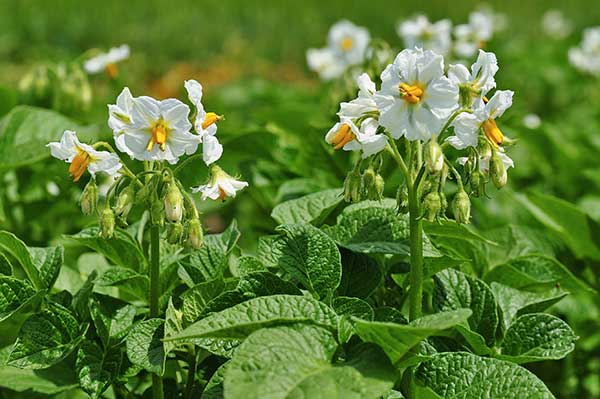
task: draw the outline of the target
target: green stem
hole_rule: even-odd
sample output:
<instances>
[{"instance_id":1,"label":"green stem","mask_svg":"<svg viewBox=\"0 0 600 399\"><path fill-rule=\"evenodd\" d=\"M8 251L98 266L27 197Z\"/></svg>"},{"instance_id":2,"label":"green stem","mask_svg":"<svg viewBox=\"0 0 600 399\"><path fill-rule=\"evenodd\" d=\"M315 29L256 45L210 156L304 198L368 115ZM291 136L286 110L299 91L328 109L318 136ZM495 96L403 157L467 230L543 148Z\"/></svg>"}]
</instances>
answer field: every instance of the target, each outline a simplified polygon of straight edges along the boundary
<instances>
[{"instance_id":1,"label":"green stem","mask_svg":"<svg viewBox=\"0 0 600 399\"><path fill-rule=\"evenodd\" d=\"M410 271L409 310L409 319L413 320L421 316L422 308L423 286L423 238L422 223L420 217L420 204L418 192L418 185L410 186L408 191L409 199L409 216L410 238Z\"/></svg>"},{"instance_id":2,"label":"green stem","mask_svg":"<svg viewBox=\"0 0 600 399\"><path fill-rule=\"evenodd\" d=\"M159 310L158 307L158 303L160 292L160 229L158 225L152 225L151 228L150 256L151 260L149 273L150 287L149 299L150 309L150 317L154 318L158 317ZM164 397L162 379L159 375L152 374L152 385L153 399L163 399Z\"/></svg>"}]
</instances>

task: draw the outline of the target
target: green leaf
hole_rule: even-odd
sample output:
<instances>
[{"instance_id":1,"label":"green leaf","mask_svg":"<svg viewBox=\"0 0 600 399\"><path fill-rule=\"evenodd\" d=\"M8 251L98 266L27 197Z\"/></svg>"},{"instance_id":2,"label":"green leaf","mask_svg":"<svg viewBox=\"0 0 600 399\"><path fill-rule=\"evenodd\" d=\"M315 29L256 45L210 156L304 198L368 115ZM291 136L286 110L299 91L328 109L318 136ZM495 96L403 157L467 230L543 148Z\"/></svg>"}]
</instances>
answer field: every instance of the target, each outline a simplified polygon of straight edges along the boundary
<instances>
[{"instance_id":1,"label":"green leaf","mask_svg":"<svg viewBox=\"0 0 600 399\"><path fill-rule=\"evenodd\" d=\"M458 224L453 221L447 221L439 223L433 223L424 221L423 228L426 234L432 238L439 237L453 238L463 240L481 242L491 245L497 245L495 242L488 239L474 231L475 230L463 224Z\"/></svg>"},{"instance_id":2,"label":"green leaf","mask_svg":"<svg viewBox=\"0 0 600 399\"><path fill-rule=\"evenodd\" d=\"M0 252L0 275L2 275L11 276L13 272L11 263L10 262L2 252Z\"/></svg>"},{"instance_id":3,"label":"green leaf","mask_svg":"<svg viewBox=\"0 0 600 399\"><path fill-rule=\"evenodd\" d=\"M94 280L94 284L98 286L117 286L133 294L138 298L142 300L147 300L147 295L149 284L149 280L146 275L142 275L131 269L114 266L108 269Z\"/></svg>"},{"instance_id":4,"label":"green leaf","mask_svg":"<svg viewBox=\"0 0 600 399\"><path fill-rule=\"evenodd\" d=\"M235 219L226 230L220 234L205 235L203 247L191 252L189 257L181 262L182 268L187 274L189 280L196 284L205 281L221 278L227 266L230 252L235 247L240 236Z\"/></svg>"},{"instance_id":5,"label":"green leaf","mask_svg":"<svg viewBox=\"0 0 600 399\"><path fill-rule=\"evenodd\" d=\"M172 336L177 334L183 330L182 317L183 317L181 312L175 308L172 301L172 297L170 297L168 303L165 316L164 336ZM172 342L165 342L163 343L165 351L167 354L176 349L178 345Z\"/></svg>"},{"instance_id":6,"label":"green leaf","mask_svg":"<svg viewBox=\"0 0 600 399\"><path fill-rule=\"evenodd\" d=\"M65 236L103 255L110 261L116 265L141 272L145 270L147 266L145 257L137 241L124 230L120 229L116 229L113 238L107 239L99 237L99 227L92 227L83 230L75 235Z\"/></svg>"},{"instance_id":7,"label":"green leaf","mask_svg":"<svg viewBox=\"0 0 600 399\"><path fill-rule=\"evenodd\" d=\"M284 202L276 206L270 216L280 224L290 224L313 223L317 225L321 223L343 200L342 193L343 189L328 189Z\"/></svg>"},{"instance_id":8,"label":"green leaf","mask_svg":"<svg viewBox=\"0 0 600 399\"><path fill-rule=\"evenodd\" d=\"M16 259L20 264L31 282L36 289L45 288L40 278L38 269L31 258L28 247L12 233L5 231L0 231L0 249L8 253Z\"/></svg>"},{"instance_id":9,"label":"green leaf","mask_svg":"<svg viewBox=\"0 0 600 399\"><path fill-rule=\"evenodd\" d=\"M94 286L94 281L97 277L97 271L93 270L88 277L81 287L76 293L73 298L72 307L80 318L87 320L89 319L89 300L92 294Z\"/></svg>"},{"instance_id":10,"label":"green leaf","mask_svg":"<svg viewBox=\"0 0 600 399\"><path fill-rule=\"evenodd\" d=\"M38 270L39 277L44 288L52 288L59 274L64 258L64 248L60 245L55 247L39 248L30 247L28 248L32 261Z\"/></svg>"},{"instance_id":11,"label":"green leaf","mask_svg":"<svg viewBox=\"0 0 600 399\"><path fill-rule=\"evenodd\" d=\"M492 282L491 287L502 313L503 326L503 330L506 331L516 316L528 313L534 313L542 311L556 303L569 294L559 288L553 288L547 291L535 292L525 291L512 288L498 283Z\"/></svg>"},{"instance_id":12,"label":"green leaf","mask_svg":"<svg viewBox=\"0 0 600 399\"><path fill-rule=\"evenodd\" d=\"M226 291L222 293L207 303L202 311L199 315L200 317L210 312L217 312L251 299L262 296L267 296L280 294L297 295L302 295L301 290L296 287L293 283L283 280L276 275L270 272L265 271L263 272L255 272L244 275L239 281L235 289Z\"/></svg>"},{"instance_id":13,"label":"green leaf","mask_svg":"<svg viewBox=\"0 0 600 399\"><path fill-rule=\"evenodd\" d=\"M71 366L64 361L42 370L37 370L23 369L6 365L11 348L7 347L0 350L0 387L6 388L18 392L27 392L30 394L26 397L31 397L31 392L47 395L55 395L75 388L79 385L75 373Z\"/></svg>"},{"instance_id":14,"label":"green leaf","mask_svg":"<svg viewBox=\"0 0 600 399\"><path fill-rule=\"evenodd\" d=\"M164 341L171 341L192 342L210 351L218 351L217 354L228 352L239 343L239 340L246 338L249 334L258 329L271 326L296 322L309 322L335 330L338 322L338 315L326 305L310 298L300 296L284 295L274 295L252 299L217 313L213 313L193 324L174 336L166 337Z\"/></svg>"},{"instance_id":15,"label":"green leaf","mask_svg":"<svg viewBox=\"0 0 600 399\"><path fill-rule=\"evenodd\" d=\"M252 256L240 256L238 259L238 263L237 268L239 275L243 276L249 273L267 271L267 267L259 259Z\"/></svg>"},{"instance_id":16,"label":"green leaf","mask_svg":"<svg viewBox=\"0 0 600 399\"><path fill-rule=\"evenodd\" d=\"M133 322L137 312L136 307L118 299L108 296L98 294L94 294L93 299L90 305L90 314L96 328L96 332L101 339L105 347L118 343L124 338L133 325Z\"/></svg>"},{"instance_id":17,"label":"green leaf","mask_svg":"<svg viewBox=\"0 0 600 399\"><path fill-rule=\"evenodd\" d=\"M442 311L454 310L462 308L468 308L472 310L472 315L468 321L468 326L473 331L483 336L487 345L492 346L494 342L499 320L498 311L494 296L491 290L484 282L480 280L453 269L447 269L437 273L434 277L433 305L435 310Z\"/></svg>"},{"instance_id":18,"label":"green leaf","mask_svg":"<svg viewBox=\"0 0 600 399\"><path fill-rule=\"evenodd\" d=\"M30 303L35 298L36 292L27 280L20 280L12 277L4 276L0 276L0 322L6 320Z\"/></svg>"},{"instance_id":19,"label":"green leaf","mask_svg":"<svg viewBox=\"0 0 600 399\"><path fill-rule=\"evenodd\" d=\"M374 320L374 312L371 306L365 301L359 298L347 297L337 297L333 299L332 307L340 317L338 331L338 338L341 343L347 343L353 334L353 328L351 320L352 317L370 321Z\"/></svg>"},{"instance_id":20,"label":"green leaf","mask_svg":"<svg viewBox=\"0 0 600 399\"><path fill-rule=\"evenodd\" d=\"M597 240L599 226L575 205L561 199L551 196L533 192L526 195L516 195L516 199L528 209L540 222L560 235L577 257L588 258L595 260L600 260L600 241Z\"/></svg>"},{"instance_id":21,"label":"green leaf","mask_svg":"<svg viewBox=\"0 0 600 399\"><path fill-rule=\"evenodd\" d=\"M190 324L198 320L205 310L207 305L214 299L220 295L225 289L225 283L221 278L200 283L184 292L182 296L183 304L182 308L183 318L186 324Z\"/></svg>"},{"instance_id":22,"label":"green leaf","mask_svg":"<svg viewBox=\"0 0 600 399\"><path fill-rule=\"evenodd\" d=\"M304 224L282 225L276 230L284 235L277 243L277 264L285 274L285 276L300 282L304 287L321 299L330 297L339 285L342 271L340 254L334 242L324 233L312 225Z\"/></svg>"},{"instance_id":23,"label":"green leaf","mask_svg":"<svg viewBox=\"0 0 600 399\"><path fill-rule=\"evenodd\" d=\"M85 340L78 351L76 365L81 388L94 399L99 398L104 391L117 379L122 359L122 353L120 349L105 351L96 343L89 340Z\"/></svg>"},{"instance_id":24,"label":"green leaf","mask_svg":"<svg viewBox=\"0 0 600 399\"><path fill-rule=\"evenodd\" d=\"M574 350L574 342L577 338L569 325L562 320L549 314L539 313L533 313L518 317L510 326L505 335L501 347L501 354L499 358L521 364L531 362L553 359L561 359Z\"/></svg>"},{"instance_id":25,"label":"green leaf","mask_svg":"<svg viewBox=\"0 0 600 399\"><path fill-rule=\"evenodd\" d=\"M466 321L472 313L470 309L461 309L453 311L437 313L417 319L407 325L387 322L373 322L356 319L354 322L356 331L363 341L371 342L380 346L395 365L398 362L414 347L427 337L433 335Z\"/></svg>"},{"instance_id":26,"label":"green leaf","mask_svg":"<svg viewBox=\"0 0 600 399\"><path fill-rule=\"evenodd\" d=\"M546 290L554 287L558 285L561 287L573 292L584 291L595 292L593 289L573 275L565 266L556 259L541 255L528 255L513 259L503 264L496 266L486 274L484 278L488 282L494 281L514 288L528 290Z\"/></svg>"},{"instance_id":27,"label":"green leaf","mask_svg":"<svg viewBox=\"0 0 600 399\"><path fill-rule=\"evenodd\" d=\"M392 387L396 378L394 370L376 348L363 346L349 356L347 363L332 364L332 360L337 348L337 344L331 332L320 327L307 325L293 325L259 330L250 335L238 349L225 370L224 388L225 398L268 399L302 398L321 399L373 399L378 398Z\"/></svg>"},{"instance_id":28,"label":"green leaf","mask_svg":"<svg viewBox=\"0 0 600 399\"><path fill-rule=\"evenodd\" d=\"M354 252L365 253L377 253L403 255L409 255L410 244L409 239L409 225L408 216L398 214L395 200L385 199L381 201L365 201L346 207L343 212L339 215L335 226L324 226L323 230L341 246ZM432 246L428 238L424 234L423 252L425 256L440 256L439 252Z\"/></svg>"},{"instance_id":29,"label":"green leaf","mask_svg":"<svg viewBox=\"0 0 600 399\"><path fill-rule=\"evenodd\" d=\"M82 328L69 310L55 303L50 302L44 309L28 318L21 327L18 336L8 360L8 364L16 367L28 369L37 369L46 368L60 361L73 351L79 344L83 338L87 325Z\"/></svg>"},{"instance_id":30,"label":"green leaf","mask_svg":"<svg viewBox=\"0 0 600 399\"><path fill-rule=\"evenodd\" d=\"M211 377L204 388L202 394L201 399L224 399L223 384L224 376L227 368L230 362L226 362L219 367Z\"/></svg>"},{"instance_id":31,"label":"green leaf","mask_svg":"<svg viewBox=\"0 0 600 399\"><path fill-rule=\"evenodd\" d=\"M84 143L87 139L96 138L96 132L79 125L67 118L53 111L27 106L17 106L8 114L0 120L0 169L7 169L32 164L50 157L50 151L45 148L46 143L53 141L59 141L64 131L68 129L77 131L79 137Z\"/></svg>"},{"instance_id":32,"label":"green leaf","mask_svg":"<svg viewBox=\"0 0 600 399\"><path fill-rule=\"evenodd\" d=\"M433 355L430 360L423 363L416 369L415 376L417 387L416 397L430 398L426 394L420 392L426 388L432 391L440 397L446 399L495 398L544 399L553 399L554 397L543 383L532 373L516 364L496 359L479 357L468 353L458 352L454 353L442 353Z\"/></svg>"},{"instance_id":33,"label":"green leaf","mask_svg":"<svg viewBox=\"0 0 600 399\"><path fill-rule=\"evenodd\" d=\"M129 333L126 340L126 347L128 358L133 364L141 367L146 370L155 374L162 375L164 372L164 368L166 359L166 355L162 340L164 335L164 321L156 318L140 322L133 327Z\"/></svg>"},{"instance_id":34,"label":"green leaf","mask_svg":"<svg viewBox=\"0 0 600 399\"><path fill-rule=\"evenodd\" d=\"M378 288L383 281L384 275L381 265L374 259L370 256L345 250L341 250L342 262L342 275L340 283L336 293L341 296L346 296L362 298L367 298Z\"/></svg>"}]
</instances>

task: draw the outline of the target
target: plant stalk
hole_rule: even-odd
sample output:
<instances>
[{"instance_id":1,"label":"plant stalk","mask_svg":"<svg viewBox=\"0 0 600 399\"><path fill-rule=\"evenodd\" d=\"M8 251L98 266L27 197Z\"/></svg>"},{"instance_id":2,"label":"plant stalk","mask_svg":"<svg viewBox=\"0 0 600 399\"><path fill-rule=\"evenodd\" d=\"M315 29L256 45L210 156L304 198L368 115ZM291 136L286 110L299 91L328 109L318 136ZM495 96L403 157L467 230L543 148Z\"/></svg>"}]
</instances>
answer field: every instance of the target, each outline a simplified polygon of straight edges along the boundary
<instances>
[{"instance_id":1,"label":"plant stalk","mask_svg":"<svg viewBox=\"0 0 600 399\"><path fill-rule=\"evenodd\" d=\"M410 271L409 310L409 318L411 321L417 318L421 317L422 309L423 285L423 238L422 223L420 217L420 205L418 195L418 185L413 185L408 188L409 202L409 217L410 239Z\"/></svg>"},{"instance_id":2,"label":"plant stalk","mask_svg":"<svg viewBox=\"0 0 600 399\"><path fill-rule=\"evenodd\" d=\"M152 225L150 230L151 234L150 251L150 267L149 271L150 289L149 297L150 313L150 318L156 318L159 314L158 304L160 292L160 229L158 225ZM164 395L162 379L159 375L152 374L152 387L153 399L163 399Z\"/></svg>"}]
</instances>

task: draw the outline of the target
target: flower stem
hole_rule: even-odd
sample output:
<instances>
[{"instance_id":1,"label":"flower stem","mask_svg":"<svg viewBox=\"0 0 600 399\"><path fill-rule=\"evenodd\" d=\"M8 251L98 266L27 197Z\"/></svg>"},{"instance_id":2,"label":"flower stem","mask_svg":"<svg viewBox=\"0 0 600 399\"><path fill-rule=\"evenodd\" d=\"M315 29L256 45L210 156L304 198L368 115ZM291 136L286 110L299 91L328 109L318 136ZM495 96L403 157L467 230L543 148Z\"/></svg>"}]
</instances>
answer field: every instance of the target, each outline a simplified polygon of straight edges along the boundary
<instances>
[{"instance_id":1,"label":"flower stem","mask_svg":"<svg viewBox=\"0 0 600 399\"><path fill-rule=\"evenodd\" d=\"M160 282L159 278L160 270L160 229L158 225L152 225L150 230L151 234L150 251L150 267L149 271L150 289L149 306L150 304L150 317L154 318L158 317L159 310L158 307L158 303L160 292ZM153 399L163 399L164 397L162 379L159 375L152 374L152 385Z\"/></svg>"},{"instance_id":2,"label":"flower stem","mask_svg":"<svg viewBox=\"0 0 600 399\"><path fill-rule=\"evenodd\" d=\"M420 217L420 207L418 191L418 185L413 185L408 189L409 201L409 217L410 239L410 271L409 310L409 319L413 320L421 316L423 291L423 238L422 223Z\"/></svg>"}]
</instances>

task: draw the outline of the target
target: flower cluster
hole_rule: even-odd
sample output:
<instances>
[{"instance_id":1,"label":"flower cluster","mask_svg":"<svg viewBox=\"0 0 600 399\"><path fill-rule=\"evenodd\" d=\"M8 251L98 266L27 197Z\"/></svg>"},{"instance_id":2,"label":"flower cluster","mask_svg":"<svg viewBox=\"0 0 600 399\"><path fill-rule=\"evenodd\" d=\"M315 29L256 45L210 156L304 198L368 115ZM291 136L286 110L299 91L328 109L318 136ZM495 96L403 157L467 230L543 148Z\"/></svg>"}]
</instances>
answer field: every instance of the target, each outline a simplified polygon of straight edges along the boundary
<instances>
[{"instance_id":1,"label":"flower cluster","mask_svg":"<svg viewBox=\"0 0 600 399\"><path fill-rule=\"evenodd\" d=\"M483 193L485 184L490 178L498 189L506 184L507 177L506 170L514 165L502 146L509 143L495 121L511 106L513 92L508 90L497 90L488 98L489 94L496 86L495 75L499 68L495 54L480 50L477 60L470 69L462 65L450 65L446 74L443 56L431 50L416 48L402 50L392 63L385 68L380 76L381 86L379 90L367 74L361 74L357 80L359 90L357 98L349 102L340 103L339 120L326 134L325 140L336 149L361 152L361 159L345 181L346 198L351 201L357 201L365 197L381 197L383 183L365 188L365 181L375 181L381 166L381 152L386 149L396 156L401 157L396 148L395 140L403 140L410 148L412 143L427 143L423 148L418 147L411 153L414 160L425 160L416 170L422 167L432 180L430 193L436 191L424 203L429 203L430 218L437 218L445 207L431 205L443 203L443 187L449 167L457 180L464 216L465 196L461 177L444 155L443 147L451 146L458 150L467 151L467 155L456 159L458 164L464 165L465 174L471 185L471 194L478 195ZM365 159L370 163L364 173L360 173L361 166ZM414 156L414 151L422 151L419 156ZM460 221L468 221L463 216Z\"/></svg>"},{"instance_id":2,"label":"flower cluster","mask_svg":"<svg viewBox=\"0 0 600 399\"><path fill-rule=\"evenodd\" d=\"M312 48L307 51L307 62L310 69L318 73L323 80L330 80L340 76L345 72L348 67L361 64L365 58L370 40L370 36L369 32L366 28L357 26L351 22L346 20L341 20L333 25L330 29L328 34L326 47L317 49Z\"/></svg>"},{"instance_id":3,"label":"flower cluster","mask_svg":"<svg viewBox=\"0 0 600 399\"><path fill-rule=\"evenodd\" d=\"M593 27L591 28L587 28L583 33L583 39L580 46L571 48L569 51L569 60L571 64L581 71L597 76L600 76L600 27Z\"/></svg>"},{"instance_id":4,"label":"flower cluster","mask_svg":"<svg viewBox=\"0 0 600 399\"><path fill-rule=\"evenodd\" d=\"M444 56L448 56L453 52L457 58L469 58L476 54L478 49L484 48L486 43L491 39L496 25L496 17L491 12L475 11L469 15L469 20L467 24L460 24L452 28L452 22L448 19L441 20L434 23L430 22L426 16L420 15L399 24L397 30L398 35L403 39L406 48L420 48L433 51Z\"/></svg>"},{"instance_id":5,"label":"flower cluster","mask_svg":"<svg viewBox=\"0 0 600 399\"><path fill-rule=\"evenodd\" d=\"M118 96L115 104L108 105L108 126L112 129L117 150L134 160L143 161L144 171L137 174L133 173L109 143L101 142L90 145L81 142L74 131L65 131L60 141L48 143L52 156L70 163L69 172L75 182L79 181L86 170L91 174L92 178L85 188L81 198L82 211L87 214L95 212L99 193L94 179L97 173L101 172L115 178L107 192L106 205L101 213L100 221L103 237L113 236L115 215L124 225L130 211L135 203L146 203L153 223L162 224L165 219L170 223L170 237L175 241L181 239L184 229L182 223L186 222L189 242L195 247L198 242L199 227L198 212L195 205L183 188L175 173L182 165L174 169L167 167L165 162L172 165L178 163L183 155L201 157L208 168L208 183L192 188L192 192L200 192L203 200L209 198L214 200L232 197L249 184L231 177L214 163L222 157L223 149L216 136L217 122L223 118L213 112L206 112L202 103L202 85L194 79L184 82L192 108L176 98L159 100L146 96L134 97L126 86ZM203 151L196 155L200 144Z\"/></svg>"}]
</instances>

